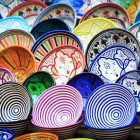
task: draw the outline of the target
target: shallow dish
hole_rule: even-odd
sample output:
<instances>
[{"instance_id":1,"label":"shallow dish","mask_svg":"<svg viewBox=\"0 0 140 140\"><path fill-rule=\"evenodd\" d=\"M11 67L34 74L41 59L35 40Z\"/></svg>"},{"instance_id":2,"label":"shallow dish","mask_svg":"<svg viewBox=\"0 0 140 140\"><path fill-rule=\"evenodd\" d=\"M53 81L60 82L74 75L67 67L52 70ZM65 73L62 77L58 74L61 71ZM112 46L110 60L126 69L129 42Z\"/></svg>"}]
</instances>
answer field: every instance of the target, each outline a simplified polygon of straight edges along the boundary
<instances>
[{"instance_id":1,"label":"shallow dish","mask_svg":"<svg viewBox=\"0 0 140 140\"><path fill-rule=\"evenodd\" d=\"M77 47L69 45L63 45L65 46L60 46L56 48L53 49L44 56L43 60L39 63L38 70L39 71L47 71L53 76L55 80L57 85L60 84L66 84L69 79L78 74L84 71L85 65L85 60L83 52Z\"/></svg>"},{"instance_id":2,"label":"shallow dish","mask_svg":"<svg viewBox=\"0 0 140 140\"><path fill-rule=\"evenodd\" d=\"M75 11L71 6L63 3L59 4L54 4L49 6L42 11L36 19L33 25L33 27L35 26L42 21L46 20L47 19L54 18L59 19L63 21L67 24L70 29L73 29L74 28L76 24L77 18Z\"/></svg>"},{"instance_id":3,"label":"shallow dish","mask_svg":"<svg viewBox=\"0 0 140 140\"><path fill-rule=\"evenodd\" d=\"M127 72L133 70L137 70L138 62L136 57L134 53L131 49L126 46L122 45L113 45L109 47L108 47L102 51L95 57L90 66L88 71L98 75L106 83L114 82L121 76Z\"/></svg>"},{"instance_id":4,"label":"shallow dish","mask_svg":"<svg viewBox=\"0 0 140 140\"><path fill-rule=\"evenodd\" d=\"M35 58L30 50L24 47L20 46L11 46L6 48L1 51L0 52L0 67L1 67L5 68L9 70L14 74L16 82L20 83L24 83L22 82L31 74L35 72L36 72L36 62Z\"/></svg>"},{"instance_id":5,"label":"shallow dish","mask_svg":"<svg viewBox=\"0 0 140 140\"><path fill-rule=\"evenodd\" d=\"M0 128L0 139L3 140L13 140L14 134L14 132L13 131L8 129Z\"/></svg>"},{"instance_id":6,"label":"shallow dish","mask_svg":"<svg viewBox=\"0 0 140 140\"><path fill-rule=\"evenodd\" d=\"M0 123L7 122L18 121L22 120L27 119L31 110L31 98L28 92L25 87L17 83L9 82L10 83L5 83L1 85L0 84L1 94L1 103L0 110L1 110L0 114L1 118L0 119Z\"/></svg>"},{"instance_id":7,"label":"shallow dish","mask_svg":"<svg viewBox=\"0 0 140 140\"><path fill-rule=\"evenodd\" d=\"M77 35L83 44L84 49L84 53L85 52L88 45L88 44L95 35L104 30L111 28L115 28L117 27L115 23L108 19L104 18L93 18L89 19L79 24L73 31L74 34Z\"/></svg>"}]
</instances>

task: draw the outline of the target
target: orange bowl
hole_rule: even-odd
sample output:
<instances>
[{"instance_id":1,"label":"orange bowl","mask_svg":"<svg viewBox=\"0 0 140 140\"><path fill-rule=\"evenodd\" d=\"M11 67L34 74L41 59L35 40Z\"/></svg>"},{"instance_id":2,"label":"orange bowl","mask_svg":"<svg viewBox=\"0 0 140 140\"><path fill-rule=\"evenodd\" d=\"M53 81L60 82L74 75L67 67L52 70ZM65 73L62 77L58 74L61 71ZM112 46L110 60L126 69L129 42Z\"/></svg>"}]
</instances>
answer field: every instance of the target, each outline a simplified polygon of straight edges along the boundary
<instances>
[{"instance_id":1,"label":"orange bowl","mask_svg":"<svg viewBox=\"0 0 140 140\"><path fill-rule=\"evenodd\" d=\"M58 136L52 133L40 132L36 132L38 133L31 133L20 136L15 138L14 140L42 140L40 139L45 140L58 140Z\"/></svg>"},{"instance_id":2,"label":"orange bowl","mask_svg":"<svg viewBox=\"0 0 140 140\"><path fill-rule=\"evenodd\" d=\"M24 83L22 82L31 74L35 72L36 72L36 61L34 56L30 50L24 47L20 46L11 46L6 48L1 51L0 52L0 67L6 68L7 69L13 73L15 77L16 81L16 82L20 83Z\"/></svg>"}]
</instances>

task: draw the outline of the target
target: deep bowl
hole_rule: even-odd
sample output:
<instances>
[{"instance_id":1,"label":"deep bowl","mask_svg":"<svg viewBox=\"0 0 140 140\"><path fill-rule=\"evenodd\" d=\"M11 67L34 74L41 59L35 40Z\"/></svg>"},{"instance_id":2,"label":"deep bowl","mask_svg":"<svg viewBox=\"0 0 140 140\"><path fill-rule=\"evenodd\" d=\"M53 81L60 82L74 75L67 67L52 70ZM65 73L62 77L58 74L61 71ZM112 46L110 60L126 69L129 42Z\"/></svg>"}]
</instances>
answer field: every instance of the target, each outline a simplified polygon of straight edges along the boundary
<instances>
[{"instance_id":1,"label":"deep bowl","mask_svg":"<svg viewBox=\"0 0 140 140\"><path fill-rule=\"evenodd\" d=\"M11 130L3 128L0 128L0 140L13 140L14 134L15 133Z\"/></svg>"}]
</instances>

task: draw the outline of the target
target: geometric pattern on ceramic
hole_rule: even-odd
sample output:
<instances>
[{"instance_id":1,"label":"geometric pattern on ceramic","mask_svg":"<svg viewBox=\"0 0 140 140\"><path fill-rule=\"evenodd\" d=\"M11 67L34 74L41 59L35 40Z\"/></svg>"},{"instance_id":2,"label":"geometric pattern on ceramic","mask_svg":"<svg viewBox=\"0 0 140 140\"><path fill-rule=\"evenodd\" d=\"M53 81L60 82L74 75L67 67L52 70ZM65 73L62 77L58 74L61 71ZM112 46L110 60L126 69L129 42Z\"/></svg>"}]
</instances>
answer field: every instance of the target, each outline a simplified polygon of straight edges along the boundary
<instances>
[{"instance_id":1,"label":"geometric pattern on ceramic","mask_svg":"<svg viewBox=\"0 0 140 140\"><path fill-rule=\"evenodd\" d=\"M0 3L1 15L5 18L10 10L11 10L20 3L26 1L24 0L0 0Z\"/></svg>"},{"instance_id":2,"label":"geometric pattern on ceramic","mask_svg":"<svg viewBox=\"0 0 140 140\"><path fill-rule=\"evenodd\" d=\"M73 33L79 37L79 39L80 39L82 43L84 48L84 52L86 51L88 44L94 36L104 30L112 28L116 28L118 26L116 25L115 24L115 23L108 19L104 18L93 18L89 19L85 21L84 21L81 23L75 28L74 27Z\"/></svg>"},{"instance_id":3,"label":"geometric pattern on ceramic","mask_svg":"<svg viewBox=\"0 0 140 140\"><path fill-rule=\"evenodd\" d=\"M140 43L140 21L137 22L128 28L127 30L133 34L139 41Z\"/></svg>"},{"instance_id":4,"label":"geometric pattern on ceramic","mask_svg":"<svg viewBox=\"0 0 140 140\"><path fill-rule=\"evenodd\" d=\"M43 35L44 34L54 30L65 30L70 31L70 30L66 23L59 19L51 19L53 18L49 19L43 21L38 24L33 28L32 27L31 33L35 38L36 39L37 39Z\"/></svg>"},{"instance_id":5,"label":"geometric pattern on ceramic","mask_svg":"<svg viewBox=\"0 0 140 140\"><path fill-rule=\"evenodd\" d=\"M59 19L65 22L71 30L75 27L77 19L77 17L74 9L70 6L66 4L62 3L60 4L54 4L50 6L49 6L46 8L39 14L34 23L33 26L34 27L39 23L42 21L45 21L43 20L54 18Z\"/></svg>"},{"instance_id":6,"label":"geometric pattern on ceramic","mask_svg":"<svg viewBox=\"0 0 140 140\"><path fill-rule=\"evenodd\" d=\"M139 10L136 15L134 21L134 23L138 23L136 22L140 21L140 10Z\"/></svg>"},{"instance_id":7,"label":"geometric pattern on ceramic","mask_svg":"<svg viewBox=\"0 0 140 140\"><path fill-rule=\"evenodd\" d=\"M117 4L110 2L106 3L102 3L98 5L96 5L89 10L82 18L80 21L81 22L91 18L99 17L108 18L112 17L114 18L118 18L118 20L121 20L125 25L125 29L129 27L130 25L130 19L128 14L126 10L121 6L120 6Z\"/></svg>"},{"instance_id":8,"label":"geometric pattern on ceramic","mask_svg":"<svg viewBox=\"0 0 140 140\"><path fill-rule=\"evenodd\" d=\"M103 31L95 36L90 42L88 45L86 52L86 63L87 67L89 67L92 61L96 56L99 53L107 47L113 45L121 44L127 46L132 49L136 56L139 63L140 57L140 44L134 35L127 31L122 29L114 28L112 29L108 29L104 31Z\"/></svg>"},{"instance_id":9,"label":"geometric pattern on ceramic","mask_svg":"<svg viewBox=\"0 0 140 140\"><path fill-rule=\"evenodd\" d=\"M133 94L136 100L137 106L137 112L140 112L140 71L136 70L132 71L126 73L119 78L116 82L117 83L121 84L130 90Z\"/></svg>"},{"instance_id":10,"label":"geometric pattern on ceramic","mask_svg":"<svg viewBox=\"0 0 140 140\"><path fill-rule=\"evenodd\" d=\"M68 45L63 45L65 46L60 46L53 49L44 56L43 60L39 63L38 70L39 71L46 71L50 73L54 78L56 82L56 85L66 84L69 79L78 74L84 71L85 65L85 60L83 52L77 47Z\"/></svg>"},{"instance_id":11,"label":"geometric pattern on ceramic","mask_svg":"<svg viewBox=\"0 0 140 140\"><path fill-rule=\"evenodd\" d=\"M46 9L46 5L42 2L38 1L33 0L35 1L27 1L20 4L15 7L9 12L7 16L20 16L27 20L30 26L31 27L37 17L41 12L45 7Z\"/></svg>"},{"instance_id":12,"label":"geometric pattern on ceramic","mask_svg":"<svg viewBox=\"0 0 140 140\"><path fill-rule=\"evenodd\" d=\"M101 77L104 82L107 83L115 82L118 78L127 72L133 70L137 70L138 63L135 55L131 49L126 46L120 45L113 45L109 47L108 47L99 53L92 62L90 66L88 71L93 73Z\"/></svg>"},{"instance_id":13,"label":"geometric pattern on ceramic","mask_svg":"<svg viewBox=\"0 0 140 140\"><path fill-rule=\"evenodd\" d=\"M5 31L0 34L0 51L7 47L17 45L25 47L31 49L32 46L35 41L34 37L29 33L25 31L18 29L10 29L12 30Z\"/></svg>"},{"instance_id":14,"label":"geometric pattern on ceramic","mask_svg":"<svg viewBox=\"0 0 140 140\"><path fill-rule=\"evenodd\" d=\"M39 71L41 72L36 72L31 75L24 81L23 85L26 87L30 94L33 100L33 104L34 106L35 102L41 93L50 87L55 85L55 81L52 76L48 73L43 71Z\"/></svg>"},{"instance_id":15,"label":"geometric pattern on ceramic","mask_svg":"<svg viewBox=\"0 0 140 140\"><path fill-rule=\"evenodd\" d=\"M119 84L105 84L94 90L90 97L88 98L86 106L84 111L85 115L85 124L90 127L92 128L105 130L108 129L115 129L124 127L133 123L136 117L136 102L132 92L125 87Z\"/></svg>"},{"instance_id":16,"label":"geometric pattern on ceramic","mask_svg":"<svg viewBox=\"0 0 140 140\"><path fill-rule=\"evenodd\" d=\"M11 46L6 48L1 51L0 52L0 67L1 67L5 68L9 70L14 74L16 82L20 83L24 83L23 82L28 76L36 71L36 61L34 56L29 49L26 48L21 46Z\"/></svg>"},{"instance_id":17,"label":"geometric pattern on ceramic","mask_svg":"<svg viewBox=\"0 0 140 140\"><path fill-rule=\"evenodd\" d=\"M31 51L32 51L35 57L37 62L39 63L48 52L54 48L55 48L62 45L72 45L78 47L82 50L83 50L83 48L82 44L78 38L79 37L77 37L72 33L68 31L56 30L54 31L52 31L47 33L43 35L39 38L36 41L32 47Z\"/></svg>"},{"instance_id":18,"label":"geometric pattern on ceramic","mask_svg":"<svg viewBox=\"0 0 140 140\"><path fill-rule=\"evenodd\" d=\"M49 88L42 93L38 98L33 108L32 113L33 119L32 117L32 122L34 122L34 124L41 127L54 128L58 128L67 126L75 124L77 122L81 115L83 110L83 102L82 97L78 91L74 88L68 85L58 85Z\"/></svg>"},{"instance_id":19,"label":"geometric pattern on ceramic","mask_svg":"<svg viewBox=\"0 0 140 140\"><path fill-rule=\"evenodd\" d=\"M77 75L70 79L67 83L67 85L69 85L77 89L80 93L83 99L84 104L84 108L86 103L86 102L89 95L98 87L104 84L103 80L98 76L92 73L84 72L86 73L82 73Z\"/></svg>"},{"instance_id":20,"label":"geometric pattern on ceramic","mask_svg":"<svg viewBox=\"0 0 140 140\"><path fill-rule=\"evenodd\" d=\"M13 140L14 134L14 132L12 130L8 129L0 128L0 140Z\"/></svg>"},{"instance_id":21,"label":"geometric pattern on ceramic","mask_svg":"<svg viewBox=\"0 0 140 140\"><path fill-rule=\"evenodd\" d=\"M8 70L4 68L0 68L0 85L4 83L11 82L15 82L15 79L13 74Z\"/></svg>"},{"instance_id":22,"label":"geometric pattern on ceramic","mask_svg":"<svg viewBox=\"0 0 140 140\"><path fill-rule=\"evenodd\" d=\"M1 104L0 109L0 113L1 119L0 117L0 122L9 122L22 120L27 119L31 110L31 98L28 92L25 87L17 83L13 83L11 82L9 83L5 83L1 85L0 86L1 91L0 94Z\"/></svg>"},{"instance_id":23,"label":"geometric pattern on ceramic","mask_svg":"<svg viewBox=\"0 0 140 140\"><path fill-rule=\"evenodd\" d=\"M28 22L24 19L20 17L19 17L11 16L13 17L8 17L4 19L1 19L0 22L0 33L1 33L8 30L14 29L18 29L23 30L27 32L29 32L30 28Z\"/></svg>"}]
</instances>

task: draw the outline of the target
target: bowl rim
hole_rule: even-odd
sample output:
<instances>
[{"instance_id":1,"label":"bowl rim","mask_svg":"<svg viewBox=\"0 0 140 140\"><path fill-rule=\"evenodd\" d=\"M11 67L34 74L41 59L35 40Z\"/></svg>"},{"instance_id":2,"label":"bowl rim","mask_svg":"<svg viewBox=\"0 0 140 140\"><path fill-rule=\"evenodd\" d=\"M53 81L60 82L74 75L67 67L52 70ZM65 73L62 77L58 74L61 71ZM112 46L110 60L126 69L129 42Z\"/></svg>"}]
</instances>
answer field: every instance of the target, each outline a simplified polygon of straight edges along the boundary
<instances>
[{"instance_id":1,"label":"bowl rim","mask_svg":"<svg viewBox=\"0 0 140 140\"><path fill-rule=\"evenodd\" d=\"M5 131L10 134L11 134L11 137L7 140L13 140L14 136L15 136L14 131L10 130L12 129L4 128L0 128L0 131L3 131L5 134Z\"/></svg>"},{"instance_id":2,"label":"bowl rim","mask_svg":"<svg viewBox=\"0 0 140 140\"><path fill-rule=\"evenodd\" d=\"M134 23L136 23L140 20L138 20L140 15L140 9L139 9L135 16L134 21Z\"/></svg>"},{"instance_id":3,"label":"bowl rim","mask_svg":"<svg viewBox=\"0 0 140 140\"><path fill-rule=\"evenodd\" d=\"M139 25L138 27L140 27L140 23L140 21L139 21L135 23L126 30L130 32L132 31L130 30L132 30L136 27L138 26L136 25Z\"/></svg>"}]
</instances>

